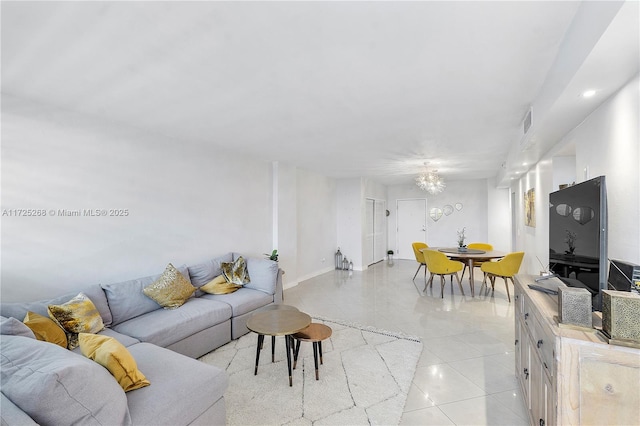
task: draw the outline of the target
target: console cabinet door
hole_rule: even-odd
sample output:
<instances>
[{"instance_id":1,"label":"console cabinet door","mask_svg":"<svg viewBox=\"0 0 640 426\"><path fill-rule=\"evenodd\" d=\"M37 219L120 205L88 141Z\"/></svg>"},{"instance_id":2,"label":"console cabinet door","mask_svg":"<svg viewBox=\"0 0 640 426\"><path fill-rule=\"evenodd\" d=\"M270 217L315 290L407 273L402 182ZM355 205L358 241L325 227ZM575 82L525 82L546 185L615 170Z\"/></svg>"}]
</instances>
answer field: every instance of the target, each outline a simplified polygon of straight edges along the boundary
<instances>
[{"instance_id":1,"label":"console cabinet door","mask_svg":"<svg viewBox=\"0 0 640 426\"><path fill-rule=\"evenodd\" d=\"M530 393L531 387L530 379L531 381L530 351L530 346L529 339L522 325L522 338L520 342L520 368L517 374L517 378L521 385L523 393L523 400L528 410L531 409Z\"/></svg>"},{"instance_id":2,"label":"console cabinet door","mask_svg":"<svg viewBox=\"0 0 640 426\"><path fill-rule=\"evenodd\" d=\"M538 354L533 351L530 355L531 374L530 375L530 411L534 425L545 426L546 422L545 404L546 400L544 389L544 374L542 364L538 358Z\"/></svg>"},{"instance_id":3,"label":"console cabinet door","mask_svg":"<svg viewBox=\"0 0 640 426\"><path fill-rule=\"evenodd\" d=\"M557 400L556 396L555 389L551 381L545 376L545 381L544 385L545 389L545 426L556 426L556 421L557 417L556 410Z\"/></svg>"}]
</instances>

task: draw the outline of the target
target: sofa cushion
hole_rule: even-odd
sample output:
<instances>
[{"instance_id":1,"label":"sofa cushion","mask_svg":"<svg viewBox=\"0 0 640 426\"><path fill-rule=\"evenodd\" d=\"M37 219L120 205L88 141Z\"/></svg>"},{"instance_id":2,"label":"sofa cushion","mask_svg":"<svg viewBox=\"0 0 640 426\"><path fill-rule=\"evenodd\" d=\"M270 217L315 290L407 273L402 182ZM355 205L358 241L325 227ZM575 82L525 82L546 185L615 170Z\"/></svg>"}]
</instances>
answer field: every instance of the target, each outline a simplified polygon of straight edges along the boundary
<instances>
[{"instance_id":1,"label":"sofa cushion","mask_svg":"<svg viewBox=\"0 0 640 426\"><path fill-rule=\"evenodd\" d=\"M109 424L131 424L126 395L107 370L92 361L60 347L36 340L18 336L2 336L1 367L0 372L2 393L38 423L55 425L72 424L102 425Z\"/></svg>"},{"instance_id":2,"label":"sofa cushion","mask_svg":"<svg viewBox=\"0 0 640 426\"><path fill-rule=\"evenodd\" d=\"M243 286L228 282L224 276L225 275L219 275L211 281L199 288L205 293L212 294L226 294L234 292Z\"/></svg>"},{"instance_id":3,"label":"sofa cushion","mask_svg":"<svg viewBox=\"0 0 640 426\"><path fill-rule=\"evenodd\" d=\"M200 299L206 299L210 301L215 301L227 303L231 308L233 317L239 316L271 303L273 302L273 297L261 291L247 288L246 286L233 293L221 295L204 294Z\"/></svg>"},{"instance_id":4,"label":"sofa cushion","mask_svg":"<svg viewBox=\"0 0 640 426\"><path fill-rule=\"evenodd\" d=\"M191 297L196 290L191 284L188 278L184 277L170 262L161 276L155 281L143 289L144 294L152 299L161 306L166 309L175 309L183 305L189 297Z\"/></svg>"},{"instance_id":5,"label":"sofa cushion","mask_svg":"<svg viewBox=\"0 0 640 426\"><path fill-rule=\"evenodd\" d=\"M273 296L276 290L276 284L279 265L277 262L268 259L254 258L247 258L247 268L252 281L244 286L248 288L262 291Z\"/></svg>"},{"instance_id":6,"label":"sofa cushion","mask_svg":"<svg viewBox=\"0 0 640 426\"><path fill-rule=\"evenodd\" d=\"M158 279L161 274L145 277L117 283L107 284L101 284L107 298L113 319L113 325L116 325L135 317L142 315L161 308L158 304L143 293L144 288ZM189 277L187 268L184 265L176 268L186 277Z\"/></svg>"},{"instance_id":7,"label":"sofa cushion","mask_svg":"<svg viewBox=\"0 0 640 426\"><path fill-rule=\"evenodd\" d=\"M138 368L135 360L126 348L115 339L111 337L85 333L79 333L79 346L83 355L88 358L96 362L107 369L117 381L124 391L127 392L150 385L150 383Z\"/></svg>"},{"instance_id":8,"label":"sofa cushion","mask_svg":"<svg viewBox=\"0 0 640 426\"><path fill-rule=\"evenodd\" d=\"M37 339L43 341L58 345L64 348L68 348L68 341L66 332L55 321L48 317L43 316L33 312L28 311L24 319L24 324L31 329Z\"/></svg>"},{"instance_id":9,"label":"sofa cushion","mask_svg":"<svg viewBox=\"0 0 640 426\"><path fill-rule=\"evenodd\" d=\"M93 284L82 289L82 291L93 303L99 312L102 318L103 322L106 327L110 326L112 323L112 317L107 298L103 289L99 284Z\"/></svg>"},{"instance_id":10,"label":"sofa cushion","mask_svg":"<svg viewBox=\"0 0 640 426\"><path fill-rule=\"evenodd\" d=\"M141 341L155 344L161 347L165 347L203 330L228 320L231 316L231 308L227 304L199 298L192 298L179 308L172 310L159 309L134 318L114 326L114 330L120 333L137 338Z\"/></svg>"},{"instance_id":11,"label":"sofa cushion","mask_svg":"<svg viewBox=\"0 0 640 426\"><path fill-rule=\"evenodd\" d=\"M26 413L17 406L2 393L0 393L0 423L2 426L15 425L25 426L30 425L38 425Z\"/></svg>"},{"instance_id":12,"label":"sofa cushion","mask_svg":"<svg viewBox=\"0 0 640 426\"><path fill-rule=\"evenodd\" d=\"M134 424L160 425L191 424L203 413L221 398L228 385L228 378L224 370L195 360L166 349L146 343L139 343L128 348L133 357L137 360L138 366L153 385L142 388L125 394L129 402L131 417ZM163 311L167 313L175 313L195 301L191 300L182 307L176 311ZM176 409L177 404L181 409ZM225 419L220 419L223 424Z\"/></svg>"},{"instance_id":13,"label":"sofa cushion","mask_svg":"<svg viewBox=\"0 0 640 426\"><path fill-rule=\"evenodd\" d=\"M188 271L192 285L198 288L208 283L216 277L222 274L221 264L225 262L233 262L233 258L231 253L226 254L196 265L189 266ZM198 297L201 294L197 294Z\"/></svg>"},{"instance_id":14,"label":"sofa cushion","mask_svg":"<svg viewBox=\"0 0 640 426\"><path fill-rule=\"evenodd\" d=\"M0 315L0 335L10 335L27 337L36 339L36 337L33 331L29 327L19 320L13 317L9 318L4 317Z\"/></svg>"},{"instance_id":15,"label":"sofa cushion","mask_svg":"<svg viewBox=\"0 0 640 426\"><path fill-rule=\"evenodd\" d=\"M126 347L127 347L140 342L139 340L133 337L125 335L112 329L106 328L97 334L115 338L115 339Z\"/></svg>"}]
</instances>

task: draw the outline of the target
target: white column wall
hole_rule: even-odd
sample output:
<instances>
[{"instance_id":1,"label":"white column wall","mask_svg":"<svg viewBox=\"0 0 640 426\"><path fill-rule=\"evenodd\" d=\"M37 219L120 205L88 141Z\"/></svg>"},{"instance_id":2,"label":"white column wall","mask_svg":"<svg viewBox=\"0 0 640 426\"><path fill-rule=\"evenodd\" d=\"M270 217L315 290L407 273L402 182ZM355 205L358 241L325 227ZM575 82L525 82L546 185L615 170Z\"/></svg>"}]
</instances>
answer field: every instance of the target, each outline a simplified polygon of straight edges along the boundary
<instances>
[{"instance_id":1,"label":"white column wall","mask_svg":"<svg viewBox=\"0 0 640 426\"><path fill-rule=\"evenodd\" d=\"M334 260L333 255L336 248L337 211L336 198L336 180L307 170L297 169L297 281L302 281L334 268Z\"/></svg>"},{"instance_id":2,"label":"white column wall","mask_svg":"<svg viewBox=\"0 0 640 426\"><path fill-rule=\"evenodd\" d=\"M363 245L365 222L365 209L363 193L363 182L361 178L354 178L350 179L341 179L337 180L337 244L344 256L354 263L354 270L363 270Z\"/></svg>"},{"instance_id":3,"label":"white column wall","mask_svg":"<svg viewBox=\"0 0 640 426\"><path fill-rule=\"evenodd\" d=\"M288 288L297 285L298 281L298 241L297 237L298 227L298 215L297 202L298 198L297 181L297 168L293 166L283 163L278 163L278 207L277 211L278 217L278 247L273 247L278 249L279 253L279 267L285 271L283 278L283 284L284 288Z\"/></svg>"},{"instance_id":4,"label":"white column wall","mask_svg":"<svg viewBox=\"0 0 640 426\"><path fill-rule=\"evenodd\" d=\"M507 252L512 251L511 242L511 218L510 191L506 188L496 188L496 178L486 179L487 193L487 237L486 241L492 244L494 249Z\"/></svg>"}]
</instances>

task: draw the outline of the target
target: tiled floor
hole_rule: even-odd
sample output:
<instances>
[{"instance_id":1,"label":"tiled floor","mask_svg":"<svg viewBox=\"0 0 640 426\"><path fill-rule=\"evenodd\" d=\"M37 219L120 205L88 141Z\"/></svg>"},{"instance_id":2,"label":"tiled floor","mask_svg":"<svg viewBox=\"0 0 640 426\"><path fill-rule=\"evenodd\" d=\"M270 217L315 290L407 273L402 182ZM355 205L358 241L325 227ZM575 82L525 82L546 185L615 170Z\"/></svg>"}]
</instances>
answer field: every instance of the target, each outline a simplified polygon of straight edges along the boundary
<instances>
[{"instance_id":1,"label":"tiled floor","mask_svg":"<svg viewBox=\"0 0 640 426\"><path fill-rule=\"evenodd\" d=\"M454 280L453 286L446 280L444 299L440 298L440 280L436 277L433 288L423 293L424 283L423 269L412 282L418 264L414 261L397 260L391 265L383 261L362 272L333 271L303 282L285 291L285 303L290 304L311 315L346 320L421 337L424 347L407 400L401 424L410 425L527 425L526 414L514 373L514 305L508 302L503 280L497 280L495 293L479 293L482 274L476 270L476 297L471 297L468 276L463 279L464 296ZM511 294L514 287L509 283Z\"/></svg>"}]
</instances>

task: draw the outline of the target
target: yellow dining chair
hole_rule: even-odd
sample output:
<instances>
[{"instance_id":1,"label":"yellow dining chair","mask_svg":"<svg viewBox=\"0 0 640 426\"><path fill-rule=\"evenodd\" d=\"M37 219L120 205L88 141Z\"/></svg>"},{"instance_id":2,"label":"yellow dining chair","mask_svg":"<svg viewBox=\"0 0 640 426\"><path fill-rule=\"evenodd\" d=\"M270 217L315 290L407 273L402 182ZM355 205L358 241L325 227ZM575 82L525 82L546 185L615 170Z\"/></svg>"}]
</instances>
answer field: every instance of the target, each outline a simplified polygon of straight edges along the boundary
<instances>
[{"instance_id":1,"label":"yellow dining chair","mask_svg":"<svg viewBox=\"0 0 640 426\"><path fill-rule=\"evenodd\" d=\"M428 244L421 242L413 242L412 246L416 260L419 264L419 266L415 274L414 275L413 279L414 281L419 271L422 266L425 266L425 283L426 281L426 274L427 270L426 265L423 254L420 250L423 249L428 248Z\"/></svg>"},{"instance_id":2,"label":"yellow dining chair","mask_svg":"<svg viewBox=\"0 0 640 426\"><path fill-rule=\"evenodd\" d=\"M425 250L423 251L427 269L429 270L431 274L428 283L426 281L424 291L426 291L427 284L433 285L433 279L435 275L440 275L441 281L441 298L443 298L443 294L445 283L444 275L455 275L462 294L464 295L464 293L458 273L463 269L464 265L462 262L450 260L445 254L435 250Z\"/></svg>"},{"instance_id":3,"label":"yellow dining chair","mask_svg":"<svg viewBox=\"0 0 640 426\"><path fill-rule=\"evenodd\" d=\"M481 289L485 286L487 277L490 279L493 292L496 277L502 277L504 280L509 302L510 302L510 297L507 279L511 279L513 285L513 276L518 273L520 267L524 256L524 252L513 252L515 253L510 253L500 260L495 262L486 262L482 264L481 269L484 273L484 280Z\"/></svg>"},{"instance_id":4,"label":"yellow dining chair","mask_svg":"<svg viewBox=\"0 0 640 426\"><path fill-rule=\"evenodd\" d=\"M474 249L486 251L492 251L494 247L490 244L486 243L471 243L467 245L467 248L472 249ZM474 267L480 267L484 261L478 261L474 260ZM461 276L461 281L464 277L464 275L469 265L465 264L464 269Z\"/></svg>"}]
</instances>

